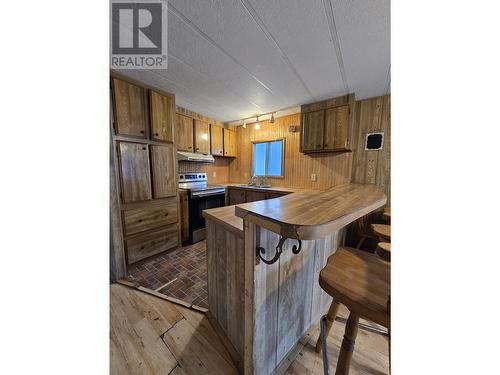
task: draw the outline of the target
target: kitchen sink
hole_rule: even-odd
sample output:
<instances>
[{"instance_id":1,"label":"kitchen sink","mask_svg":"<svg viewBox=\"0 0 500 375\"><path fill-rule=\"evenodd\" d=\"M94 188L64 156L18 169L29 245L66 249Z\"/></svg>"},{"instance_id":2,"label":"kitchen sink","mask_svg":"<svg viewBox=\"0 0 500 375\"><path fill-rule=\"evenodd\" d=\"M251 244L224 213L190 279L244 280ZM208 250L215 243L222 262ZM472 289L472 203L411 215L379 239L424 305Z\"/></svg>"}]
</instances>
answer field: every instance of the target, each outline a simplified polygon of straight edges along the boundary
<instances>
[{"instance_id":1,"label":"kitchen sink","mask_svg":"<svg viewBox=\"0 0 500 375\"><path fill-rule=\"evenodd\" d=\"M247 184L241 184L237 186L243 187L260 188L264 189L266 188L270 188L273 186L269 185L263 185Z\"/></svg>"}]
</instances>

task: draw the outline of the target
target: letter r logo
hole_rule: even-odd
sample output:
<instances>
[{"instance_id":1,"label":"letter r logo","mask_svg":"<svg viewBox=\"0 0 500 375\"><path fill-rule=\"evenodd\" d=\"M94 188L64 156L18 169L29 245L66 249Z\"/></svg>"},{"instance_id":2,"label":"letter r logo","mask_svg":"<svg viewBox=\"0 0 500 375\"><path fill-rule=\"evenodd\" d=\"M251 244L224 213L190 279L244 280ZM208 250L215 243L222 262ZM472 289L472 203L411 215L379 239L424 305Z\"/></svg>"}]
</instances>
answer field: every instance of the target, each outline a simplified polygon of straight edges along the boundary
<instances>
[{"instance_id":1,"label":"letter r logo","mask_svg":"<svg viewBox=\"0 0 500 375\"><path fill-rule=\"evenodd\" d=\"M112 54L134 54L138 55L151 54L162 54L162 3L125 3L112 3Z\"/></svg>"}]
</instances>

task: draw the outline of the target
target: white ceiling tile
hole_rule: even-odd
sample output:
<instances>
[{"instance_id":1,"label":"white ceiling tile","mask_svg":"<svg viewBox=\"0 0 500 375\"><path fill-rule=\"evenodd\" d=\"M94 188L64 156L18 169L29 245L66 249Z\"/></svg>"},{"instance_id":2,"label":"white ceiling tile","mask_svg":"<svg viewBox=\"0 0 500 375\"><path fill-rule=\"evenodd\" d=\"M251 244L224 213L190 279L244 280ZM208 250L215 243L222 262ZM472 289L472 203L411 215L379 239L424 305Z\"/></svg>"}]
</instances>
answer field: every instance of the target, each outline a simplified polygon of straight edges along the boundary
<instances>
[{"instance_id":1,"label":"white ceiling tile","mask_svg":"<svg viewBox=\"0 0 500 375\"><path fill-rule=\"evenodd\" d=\"M278 0L274 1L258 0L248 0L252 5L265 24L270 33L276 40L312 93L316 100L347 94L344 89L337 59L330 36L322 0L312 0L308 1L298 0Z\"/></svg>"},{"instance_id":2,"label":"white ceiling tile","mask_svg":"<svg viewBox=\"0 0 500 375\"><path fill-rule=\"evenodd\" d=\"M354 91L357 99L361 99L385 94L389 85L390 53L390 0L331 0L345 71L350 91Z\"/></svg>"}]
</instances>

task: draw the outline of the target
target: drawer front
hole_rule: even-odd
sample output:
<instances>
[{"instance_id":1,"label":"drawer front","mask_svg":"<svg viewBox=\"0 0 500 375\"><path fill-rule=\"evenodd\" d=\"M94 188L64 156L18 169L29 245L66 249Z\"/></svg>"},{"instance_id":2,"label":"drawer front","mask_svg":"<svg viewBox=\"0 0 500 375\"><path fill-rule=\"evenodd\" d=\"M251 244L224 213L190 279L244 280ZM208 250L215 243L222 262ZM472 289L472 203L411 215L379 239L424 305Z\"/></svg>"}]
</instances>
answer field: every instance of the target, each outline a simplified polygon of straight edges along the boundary
<instances>
[{"instance_id":1,"label":"drawer front","mask_svg":"<svg viewBox=\"0 0 500 375\"><path fill-rule=\"evenodd\" d=\"M178 221L176 198L173 198L169 203L160 206L148 207L124 211L123 215L124 221L124 230L126 236L148 230L174 223Z\"/></svg>"},{"instance_id":2,"label":"drawer front","mask_svg":"<svg viewBox=\"0 0 500 375\"><path fill-rule=\"evenodd\" d=\"M162 252L178 246L178 228L176 223L164 229L158 230L142 235L125 240L126 245L128 265L148 257Z\"/></svg>"}]
</instances>

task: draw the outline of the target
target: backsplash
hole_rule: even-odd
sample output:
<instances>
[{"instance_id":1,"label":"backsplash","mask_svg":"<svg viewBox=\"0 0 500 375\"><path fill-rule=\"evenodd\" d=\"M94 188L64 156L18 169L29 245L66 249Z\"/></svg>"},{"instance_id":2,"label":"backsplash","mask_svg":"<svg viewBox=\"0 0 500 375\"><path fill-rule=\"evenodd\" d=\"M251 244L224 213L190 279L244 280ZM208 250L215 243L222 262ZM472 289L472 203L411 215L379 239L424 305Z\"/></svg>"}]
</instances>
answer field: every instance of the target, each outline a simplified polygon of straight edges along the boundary
<instances>
[{"instance_id":1,"label":"backsplash","mask_svg":"<svg viewBox=\"0 0 500 375\"><path fill-rule=\"evenodd\" d=\"M232 158L219 157L215 156L215 163L202 163L182 161L178 162L178 173L189 172L203 172L207 173L208 181L210 183L222 183L229 182L229 164L232 160ZM216 176L213 175L215 171Z\"/></svg>"}]
</instances>

